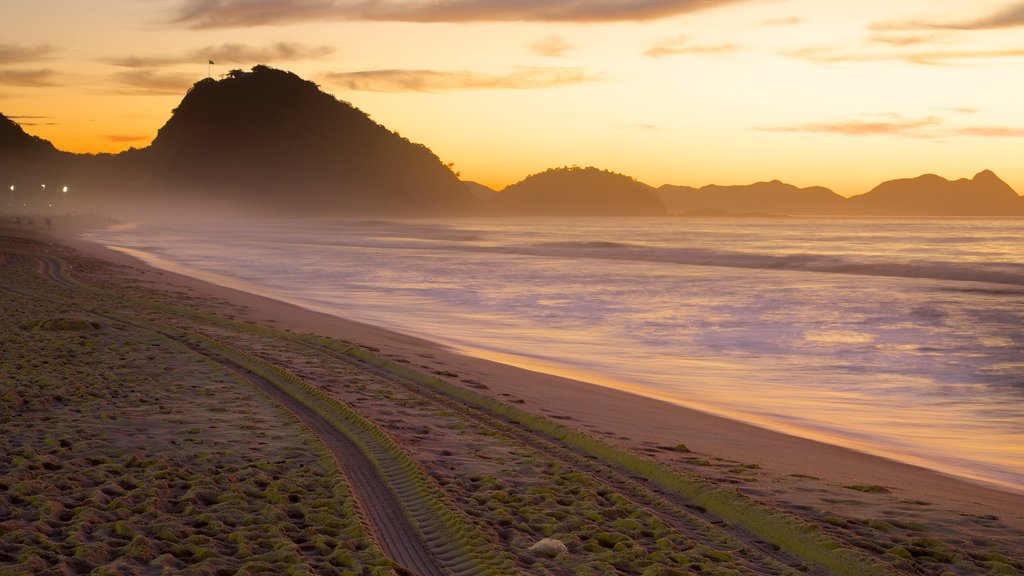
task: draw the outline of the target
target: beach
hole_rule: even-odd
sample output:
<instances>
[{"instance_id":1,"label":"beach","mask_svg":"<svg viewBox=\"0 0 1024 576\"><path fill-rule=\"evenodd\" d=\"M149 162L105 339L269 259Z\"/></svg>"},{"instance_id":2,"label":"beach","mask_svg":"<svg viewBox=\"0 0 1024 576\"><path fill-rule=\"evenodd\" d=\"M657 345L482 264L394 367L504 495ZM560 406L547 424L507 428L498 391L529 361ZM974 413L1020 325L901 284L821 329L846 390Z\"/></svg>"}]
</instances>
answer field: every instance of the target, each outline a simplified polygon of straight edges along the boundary
<instances>
[{"instance_id":1,"label":"beach","mask_svg":"<svg viewBox=\"0 0 1024 576\"><path fill-rule=\"evenodd\" d=\"M1024 555L1024 495L836 446L785 434L624 391L468 356L422 339L303 308L261 296L148 266L133 257L80 239L74 230L60 231L60 223L45 235L77 252L60 254L72 276L87 282L102 277L119 290L159 295L159 299L232 320L292 333L328 337L358 346L391 363L440 379L451 386L561 425L710 486L735 490L746 500L814 525L817 531L892 570L915 570L937 574L947 568L963 573L983 573L987 570L1021 570ZM458 505L465 505L470 477L486 472L500 475L504 460L488 454L484 443L467 452L480 438L435 424L430 411L410 412L378 399L360 401L328 386L323 392L349 404L387 432L404 453L429 473ZM315 384L321 367L282 361L294 373ZM524 534L515 533L502 540L506 554L525 544ZM249 354L281 359L286 354L256 347ZM585 535L577 535L576 547L569 550L580 557L588 547ZM558 561L530 557L532 561L558 574ZM4 235L25 235L24 229L5 224ZM738 566L756 574L757 559ZM540 537L546 529L533 525L534 536ZM520 567L529 567L520 553L516 560ZM486 525L486 516L473 516Z\"/></svg>"}]
</instances>

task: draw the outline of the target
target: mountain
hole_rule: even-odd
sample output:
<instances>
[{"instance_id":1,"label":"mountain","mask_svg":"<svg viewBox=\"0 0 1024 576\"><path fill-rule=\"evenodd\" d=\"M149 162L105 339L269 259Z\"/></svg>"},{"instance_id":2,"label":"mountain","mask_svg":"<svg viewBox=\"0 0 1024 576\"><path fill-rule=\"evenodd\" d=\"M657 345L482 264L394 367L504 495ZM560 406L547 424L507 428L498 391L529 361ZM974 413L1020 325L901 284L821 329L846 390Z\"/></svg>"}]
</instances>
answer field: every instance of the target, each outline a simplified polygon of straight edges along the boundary
<instances>
[{"instance_id":1,"label":"mountain","mask_svg":"<svg viewBox=\"0 0 1024 576\"><path fill-rule=\"evenodd\" d=\"M498 193L497 191L485 185L471 181L463 181L463 184L478 200L485 201L493 199Z\"/></svg>"},{"instance_id":2,"label":"mountain","mask_svg":"<svg viewBox=\"0 0 1024 576\"><path fill-rule=\"evenodd\" d=\"M969 180L964 178L952 181L933 174L927 174L914 178L892 180L882 183L867 193L849 198L849 211L854 214L869 215L944 216L999 216L1024 215L1024 203L1014 190L989 170L984 170Z\"/></svg>"},{"instance_id":3,"label":"mountain","mask_svg":"<svg viewBox=\"0 0 1024 576\"><path fill-rule=\"evenodd\" d=\"M561 216L638 216L665 215L665 208L651 187L624 175L589 167L562 167L532 175L517 183L505 188L486 204L489 212L500 214Z\"/></svg>"},{"instance_id":4,"label":"mountain","mask_svg":"<svg viewBox=\"0 0 1024 576\"><path fill-rule=\"evenodd\" d=\"M10 197L10 186L15 186L15 191L30 189L34 191L47 181L47 175L53 168L67 160L68 155L57 150L46 140L27 134L18 123L0 113L0 186Z\"/></svg>"},{"instance_id":5,"label":"mountain","mask_svg":"<svg viewBox=\"0 0 1024 576\"><path fill-rule=\"evenodd\" d=\"M820 187L801 188L775 180L747 185L731 186L709 185L699 188L665 185L658 189L658 193L670 213L681 214L687 213L702 214L716 213L733 214L759 213L797 215L822 214L840 214L844 212L846 199L826 188Z\"/></svg>"},{"instance_id":6,"label":"mountain","mask_svg":"<svg viewBox=\"0 0 1024 576\"><path fill-rule=\"evenodd\" d=\"M222 80L205 79L193 85L148 149L141 151L151 188L188 197L200 196L218 201L233 200L254 203L285 213L308 214L436 214L458 212L477 202L474 196L427 147L415 144L371 120L365 113L319 90L317 85L288 72L257 65L251 72L232 71Z\"/></svg>"},{"instance_id":7,"label":"mountain","mask_svg":"<svg viewBox=\"0 0 1024 576\"><path fill-rule=\"evenodd\" d=\"M0 115L0 159L9 160L12 155L19 154L47 154L57 152L51 143L41 138L27 134L18 123L1 114Z\"/></svg>"}]
</instances>

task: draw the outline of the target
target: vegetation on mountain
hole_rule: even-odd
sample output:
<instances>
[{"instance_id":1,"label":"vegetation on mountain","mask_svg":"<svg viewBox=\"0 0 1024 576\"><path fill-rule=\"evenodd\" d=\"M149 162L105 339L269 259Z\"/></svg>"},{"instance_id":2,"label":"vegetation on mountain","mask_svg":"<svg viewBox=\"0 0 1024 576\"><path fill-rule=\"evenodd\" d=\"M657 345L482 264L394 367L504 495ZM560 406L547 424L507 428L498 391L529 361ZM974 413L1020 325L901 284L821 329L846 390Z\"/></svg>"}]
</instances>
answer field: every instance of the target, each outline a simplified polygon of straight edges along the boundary
<instances>
[{"instance_id":1,"label":"vegetation on mountain","mask_svg":"<svg viewBox=\"0 0 1024 576\"><path fill-rule=\"evenodd\" d=\"M507 214L564 216L645 216L665 214L665 208L651 187L625 175L590 167L583 168L575 166L550 169L530 176L502 190L490 203L497 212Z\"/></svg>"}]
</instances>

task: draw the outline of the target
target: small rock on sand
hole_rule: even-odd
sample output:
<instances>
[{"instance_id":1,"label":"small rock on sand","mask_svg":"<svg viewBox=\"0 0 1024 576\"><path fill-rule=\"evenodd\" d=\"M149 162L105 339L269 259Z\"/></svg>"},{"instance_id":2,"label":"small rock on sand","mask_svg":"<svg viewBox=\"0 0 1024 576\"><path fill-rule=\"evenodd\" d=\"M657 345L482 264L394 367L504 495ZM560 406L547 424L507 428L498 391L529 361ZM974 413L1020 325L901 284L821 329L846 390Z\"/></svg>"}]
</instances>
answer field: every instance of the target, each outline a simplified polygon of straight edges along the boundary
<instances>
[{"instance_id":1,"label":"small rock on sand","mask_svg":"<svg viewBox=\"0 0 1024 576\"><path fill-rule=\"evenodd\" d=\"M557 539L548 538L544 538L532 545L529 550L534 551L547 556L553 557L561 553L567 552L567 548L563 542Z\"/></svg>"}]
</instances>

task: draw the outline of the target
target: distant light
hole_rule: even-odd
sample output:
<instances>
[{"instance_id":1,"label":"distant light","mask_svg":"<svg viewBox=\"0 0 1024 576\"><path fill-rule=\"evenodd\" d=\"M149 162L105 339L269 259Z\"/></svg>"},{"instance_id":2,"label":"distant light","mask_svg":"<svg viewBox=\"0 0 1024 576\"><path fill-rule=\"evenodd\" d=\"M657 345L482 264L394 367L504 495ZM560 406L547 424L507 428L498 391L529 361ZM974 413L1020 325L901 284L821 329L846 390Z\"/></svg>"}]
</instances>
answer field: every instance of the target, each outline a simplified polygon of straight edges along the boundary
<instances>
[{"instance_id":1,"label":"distant light","mask_svg":"<svg viewBox=\"0 0 1024 576\"><path fill-rule=\"evenodd\" d=\"M68 191L68 186L64 185L62 191L63 193L67 193Z\"/></svg>"},{"instance_id":2,"label":"distant light","mask_svg":"<svg viewBox=\"0 0 1024 576\"><path fill-rule=\"evenodd\" d=\"M45 190L46 186L46 184L43 184L41 185L43 190Z\"/></svg>"},{"instance_id":3,"label":"distant light","mask_svg":"<svg viewBox=\"0 0 1024 576\"><path fill-rule=\"evenodd\" d=\"M10 188L11 191L14 191L15 190L15 186L13 185L11 185Z\"/></svg>"},{"instance_id":4,"label":"distant light","mask_svg":"<svg viewBox=\"0 0 1024 576\"><path fill-rule=\"evenodd\" d=\"M51 203L48 204L49 207L53 207L53 204Z\"/></svg>"}]
</instances>

